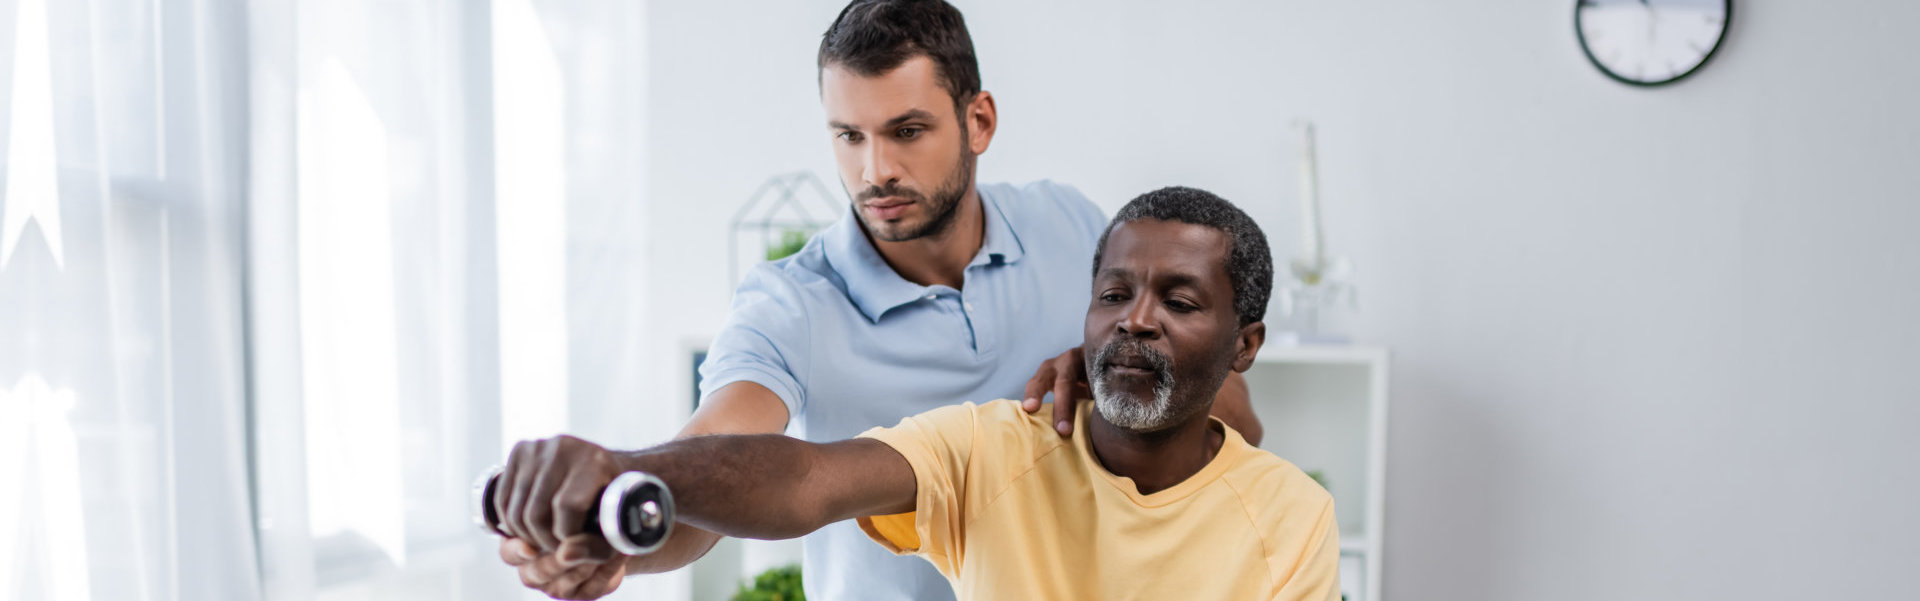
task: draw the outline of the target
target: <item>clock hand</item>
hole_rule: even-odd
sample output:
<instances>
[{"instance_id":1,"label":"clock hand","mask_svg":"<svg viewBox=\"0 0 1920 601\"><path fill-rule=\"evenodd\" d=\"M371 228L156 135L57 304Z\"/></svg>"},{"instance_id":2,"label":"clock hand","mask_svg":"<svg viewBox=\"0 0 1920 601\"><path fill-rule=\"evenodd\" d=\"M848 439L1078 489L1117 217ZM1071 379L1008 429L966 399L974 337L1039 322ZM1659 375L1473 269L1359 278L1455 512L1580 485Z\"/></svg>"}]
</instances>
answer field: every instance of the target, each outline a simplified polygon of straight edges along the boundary
<instances>
[{"instance_id":1,"label":"clock hand","mask_svg":"<svg viewBox=\"0 0 1920 601\"><path fill-rule=\"evenodd\" d=\"M1656 28L1658 13L1651 6L1649 0L1640 0L1647 12L1648 32L1648 41L1650 45L1656 37Z\"/></svg>"}]
</instances>

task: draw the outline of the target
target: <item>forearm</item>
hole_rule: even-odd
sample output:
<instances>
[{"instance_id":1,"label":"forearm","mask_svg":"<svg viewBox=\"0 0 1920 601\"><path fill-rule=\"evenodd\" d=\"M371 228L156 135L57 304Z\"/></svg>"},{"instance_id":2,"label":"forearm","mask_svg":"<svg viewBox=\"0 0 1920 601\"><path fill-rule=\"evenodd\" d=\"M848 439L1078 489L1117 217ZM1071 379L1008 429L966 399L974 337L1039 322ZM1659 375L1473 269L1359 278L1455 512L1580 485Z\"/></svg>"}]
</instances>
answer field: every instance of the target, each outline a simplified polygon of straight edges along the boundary
<instances>
[{"instance_id":1,"label":"forearm","mask_svg":"<svg viewBox=\"0 0 1920 601\"><path fill-rule=\"evenodd\" d=\"M708 435L680 440L649 449L619 454L622 469L650 472L665 481L672 493L678 521L717 534L746 538L773 539L792 538L811 532L829 522L822 498L807 486L807 475L818 451L816 445L781 435ZM697 543L698 536L691 536L687 545Z\"/></svg>"},{"instance_id":2,"label":"forearm","mask_svg":"<svg viewBox=\"0 0 1920 601\"><path fill-rule=\"evenodd\" d=\"M775 434L783 431L789 418L785 403L772 391L755 382L741 381L724 386L710 394L677 436L676 441L715 435ZM721 539L720 535L681 521L676 525L670 538L655 552L628 560L628 574L659 573L679 569L703 557Z\"/></svg>"}]
</instances>

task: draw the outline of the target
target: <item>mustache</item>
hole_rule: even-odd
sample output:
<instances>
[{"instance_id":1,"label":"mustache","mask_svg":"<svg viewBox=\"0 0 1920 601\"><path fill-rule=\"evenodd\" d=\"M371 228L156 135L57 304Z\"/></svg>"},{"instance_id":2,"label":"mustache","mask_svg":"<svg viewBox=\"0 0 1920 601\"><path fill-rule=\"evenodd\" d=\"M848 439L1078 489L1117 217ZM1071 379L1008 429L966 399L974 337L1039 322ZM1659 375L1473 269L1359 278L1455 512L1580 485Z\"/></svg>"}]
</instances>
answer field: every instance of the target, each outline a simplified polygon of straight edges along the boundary
<instances>
[{"instance_id":1,"label":"mustache","mask_svg":"<svg viewBox=\"0 0 1920 601\"><path fill-rule=\"evenodd\" d=\"M1139 358L1144 360L1155 374L1156 379L1164 383L1171 378L1171 359L1143 342L1132 338L1124 338L1104 344L1095 354L1089 370L1091 378L1101 378L1106 374L1108 365L1117 357Z\"/></svg>"},{"instance_id":2,"label":"mustache","mask_svg":"<svg viewBox=\"0 0 1920 601\"><path fill-rule=\"evenodd\" d=\"M891 182L883 186L870 186L857 193L854 198L857 203L878 198L889 197L898 197L920 202L927 200L924 195L915 190Z\"/></svg>"}]
</instances>

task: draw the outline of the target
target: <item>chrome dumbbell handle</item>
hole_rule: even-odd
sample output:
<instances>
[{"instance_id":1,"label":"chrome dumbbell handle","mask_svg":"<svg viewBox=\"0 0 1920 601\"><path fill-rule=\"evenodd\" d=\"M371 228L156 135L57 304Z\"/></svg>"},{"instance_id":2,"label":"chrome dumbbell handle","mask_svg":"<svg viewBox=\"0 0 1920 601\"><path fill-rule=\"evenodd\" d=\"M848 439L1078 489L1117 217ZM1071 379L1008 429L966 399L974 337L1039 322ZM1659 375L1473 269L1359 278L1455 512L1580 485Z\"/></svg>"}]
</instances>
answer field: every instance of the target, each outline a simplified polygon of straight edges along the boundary
<instances>
[{"instance_id":1,"label":"chrome dumbbell handle","mask_svg":"<svg viewBox=\"0 0 1920 601\"><path fill-rule=\"evenodd\" d=\"M601 535L615 550L628 555L643 555L657 550L670 535L674 519L674 507L671 492L661 479L645 472L631 471L620 474L607 485L587 513L587 519L579 531ZM473 486L471 511L475 522L488 533L505 534L499 530L500 519L494 508L493 499L504 467L496 466L483 473Z\"/></svg>"}]
</instances>

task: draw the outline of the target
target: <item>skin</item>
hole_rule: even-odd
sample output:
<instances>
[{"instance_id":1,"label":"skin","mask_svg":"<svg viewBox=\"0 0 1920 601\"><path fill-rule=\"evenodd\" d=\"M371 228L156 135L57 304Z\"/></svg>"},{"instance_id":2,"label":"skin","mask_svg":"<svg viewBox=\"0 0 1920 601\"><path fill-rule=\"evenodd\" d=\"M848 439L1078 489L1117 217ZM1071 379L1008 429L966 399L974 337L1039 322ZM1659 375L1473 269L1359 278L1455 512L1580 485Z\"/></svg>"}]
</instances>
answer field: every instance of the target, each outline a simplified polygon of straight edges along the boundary
<instances>
[{"instance_id":1,"label":"skin","mask_svg":"<svg viewBox=\"0 0 1920 601\"><path fill-rule=\"evenodd\" d=\"M1247 370L1264 340L1264 323L1257 321L1240 327L1227 268L1228 239L1222 232L1205 226L1156 220L1139 220L1120 225L1110 236L1106 252L1115 258L1095 273L1093 298L1088 311L1082 354L1091 357L1103 346L1124 340L1140 343L1173 360L1170 368L1176 383L1172 398L1173 414L1189 416L1165 427L1142 433L1113 425L1097 410L1090 419L1088 436L1095 454L1110 472L1132 478L1143 495L1174 486L1197 472L1212 459L1224 441L1224 433L1212 427L1207 412L1227 375ZM1112 390L1130 392L1133 399L1151 399L1156 378L1152 372L1124 365L1128 361L1119 357L1105 375Z\"/></svg>"},{"instance_id":2,"label":"skin","mask_svg":"<svg viewBox=\"0 0 1920 601\"><path fill-rule=\"evenodd\" d=\"M959 290L963 284L965 269L984 241L984 214L972 177L971 159L987 151L997 127L997 109L991 92L979 91L955 115L953 98L939 82L933 60L922 56L911 58L886 74L868 78L831 64L821 71L822 97L839 174L870 241L890 267L907 280L923 285L942 284ZM939 211L930 198L935 192L959 193L957 211L948 227L921 237L907 238L906 234L924 229ZM902 190L903 195L875 197L875 190ZM886 211L882 205L908 203L902 208Z\"/></svg>"},{"instance_id":3,"label":"skin","mask_svg":"<svg viewBox=\"0 0 1920 601\"><path fill-rule=\"evenodd\" d=\"M615 452L569 435L519 443L511 453L496 506L512 544L501 546L502 559L521 568L523 583L560 599L593 599L611 592L635 563L656 557L622 558L597 537L575 534L600 488L624 470L648 471L665 480L674 492L680 523L666 549L684 537L721 535L764 539L797 537L839 520L912 511L917 484L910 464L893 448L867 438L820 444L775 434L693 436L643 451ZM1096 411L1089 423L1089 442L1107 471L1132 479L1144 495L1166 489L1194 475L1218 454L1225 433L1211 426L1206 414L1227 374L1246 371L1264 339L1264 323L1238 324L1226 269L1227 239L1221 232L1190 224L1145 220L1123 224L1113 232L1086 319L1083 356L1121 338L1137 340L1170 358L1175 381L1174 404L1191 410L1184 419L1152 431L1135 431L1111 425ZM1154 375L1117 368L1109 377L1116 388L1150 396ZM542 554L525 545L528 540L556 540L555 551Z\"/></svg>"},{"instance_id":4,"label":"skin","mask_svg":"<svg viewBox=\"0 0 1920 601\"><path fill-rule=\"evenodd\" d=\"M965 269L984 242L984 213L974 181L972 158L987 152L999 122L993 94L981 90L956 107L930 59L920 55L883 74L866 76L831 65L821 71L821 97L838 173L868 238L895 273L917 284L962 288ZM701 558L721 536L683 519L671 540L653 554L636 557L613 556L600 540L550 528L509 529L500 546L501 559L518 570L524 584L556 598L596 598L615 590L626 574L669 572ZM675 440L714 435L779 434L791 418L779 396L757 383L739 382L720 388L705 399ZM603 487L611 478L601 455L569 453L567 446L556 443L515 451L526 459L508 464L505 481L527 491L572 490L582 486ZM1056 395L1053 420L1062 436L1071 435L1074 405L1088 396L1082 349L1074 347L1043 363L1025 388L1025 410L1038 412L1048 391ZM1244 380L1236 372L1221 387L1212 412L1256 445L1263 432L1251 409ZM552 523L557 501L550 495L531 495L503 508L523 524ZM939 216L936 199L957 195L950 223L926 235L912 237ZM542 476L541 462L560 474Z\"/></svg>"}]
</instances>

